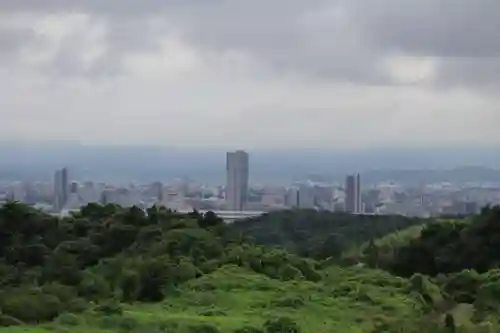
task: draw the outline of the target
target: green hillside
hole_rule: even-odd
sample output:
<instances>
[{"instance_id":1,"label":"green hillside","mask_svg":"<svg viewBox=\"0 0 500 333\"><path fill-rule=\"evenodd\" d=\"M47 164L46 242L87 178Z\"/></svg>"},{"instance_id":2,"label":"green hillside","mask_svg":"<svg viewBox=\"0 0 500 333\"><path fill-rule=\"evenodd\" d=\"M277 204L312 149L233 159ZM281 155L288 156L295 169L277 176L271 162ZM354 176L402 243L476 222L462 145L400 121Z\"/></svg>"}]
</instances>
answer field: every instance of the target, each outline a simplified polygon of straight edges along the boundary
<instances>
[{"instance_id":1,"label":"green hillside","mask_svg":"<svg viewBox=\"0 0 500 333\"><path fill-rule=\"evenodd\" d=\"M324 259L330 257L339 257L342 252L353 246L358 246L372 239L382 237L388 234L414 226L421 226L430 221L429 219L411 218L400 216L386 216L354 215L322 211L318 212L313 210L287 210L289 211L272 212L259 217L234 222L231 226L232 231L253 238L256 243L267 246L277 246L299 255L319 259Z\"/></svg>"},{"instance_id":2,"label":"green hillside","mask_svg":"<svg viewBox=\"0 0 500 333\"><path fill-rule=\"evenodd\" d=\"M413 279L418 276L422 277L432 285L435 290L440 292L442 299L438 301L429 299L432 310L428 313L440 314L448 313L461 325L464 332L497 332L500 315L500 248L500 207L485 207L480 215L462 220L436 220L424 226L414 227L382 237L363 246L361 260L369 266L382 268L396 275Z\"/></svg>"},{"instance_id":3,"label":"green hillside","mask_svg":"<svg viewBox=\"0 0 500 333\"><path fill-rule=\"evenodd\" d=\"M310 240L302 238L288 239L296 250L294 254L274 243L269 248L256 241L256 233L242 232L241 225L229 226L213 214L179 214L160 207L153 207L146 213L135 207L125 209L114 205L89 205L70 217L59 219L18 203L9 203L0 208L0 328L0 332L81 332L152 333L165 332L188 333L279 333L354 332L365 333L462 332L467 333L498 332L500 273L495 268L496 251L484 244L496 244L495 227L500 209L486 210L471 223L432 224L422 229L421 235L408 242L391 242L395 250L390 260L382 261L375 250L380 242L369 242L364 259L375 268L328 265L328 261L317 262L299 255ZM298 223L284 229L289 236L294 225L315 240L325 237L326 230L336 230L342 237L342 247L348 247L402 228L404 224L415 227L423 222L389 217L383 227L384 216L366 220L361 217L350 217L358 222L349 224L346 215L342 223L331 220L332 228L320 213L298 211L284 214L292 218L298 213L297 221L303 221L305 214L311 218L311 227ZM454 250L466 240L483 246L475 252L477 261L469 261L471 270L427 276L426 265L400 266L410 254L419 257L420 243L435 244L436 258L442 258L441 245L446 246L450 240ZM330 244L337 252L340 247L327 236L322 247L327 254ZM461 255L443 266L454 263L460 269L469 258ZM262 226L260 221L244 221L245 228L257 230ZM478 273L472 269L486 260L488 265ZM362 236L355 236L355 230L363 230ZM286 221L271 222L283 226ZM405 267L404 275L396 270ZM459 238L452 232L459 230Z\"/></svg>"},{"instance_id":4,"label":"green hillside","mask_svg":"<svg viewBox=\"0 0 500 333\"><path fill-rule=\"evenodd\" d=\"M469 269L483 273L499 267L500 261L500 207L486 207L480 215L472 218L457 220L436 220L421 227L413 227L398 233L394 233L373 242L364 247L365 259L389 270L398 275L407 276L417 273L433 276L458 272Z\"/></svg>"},{"instance_id":5,"label":"green hillside","mask_svg":"<svg viewBox=\"0 0 500 333\"><path fill-rule=\"evenodd\" d=\"M364 281L362 286L356 285L346 276L336 277L321 283L310 283L302 281L278 281L235 266L226 266L202 277L182 285L176 295L172 295L161 302L150 304L123 304L121 314L105 315L89 311L81 315L75 316L65 314L56 319L54 323L42 326L48 330L59 330L66 328L72 332L99 332L127 330L133 332L153 332L163 330L169 332L246 332L261 332L265 326L277 321L289 322L296 327L300 327L302 332L371 332L376 325L400 318L409 318L416 317L420 314L418 301L406 295L404 281L394 280L394 286L388 286L384 292L378 285L371 284L370 280ZM373 275L376 282L377 272L365 272L364 277ZM40 328L32 328L30 332L38 332ZM335 290L338 285L342 286L340 291Z\"/></svg>"}]
</instances>

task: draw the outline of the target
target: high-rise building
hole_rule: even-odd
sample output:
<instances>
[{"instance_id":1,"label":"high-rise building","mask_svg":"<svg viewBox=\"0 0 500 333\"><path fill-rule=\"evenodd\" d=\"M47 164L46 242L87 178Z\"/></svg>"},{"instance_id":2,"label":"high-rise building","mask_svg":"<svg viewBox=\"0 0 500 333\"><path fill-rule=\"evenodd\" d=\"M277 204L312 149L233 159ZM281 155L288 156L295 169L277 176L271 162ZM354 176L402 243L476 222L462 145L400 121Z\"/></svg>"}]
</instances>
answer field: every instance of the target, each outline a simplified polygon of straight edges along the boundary
<instances>
[{"instance_id":1,"label":"high-rise building","mask_svg":"<svg viewBox=\"0 0 500 333\"><path fill-rule=\"evenodd\" d=\"M67 167L56 171L54 177L54 210L59 211L63 209L69 197L70 190L69 179L69 173Z\"/></svg>"},{"instance_id":2,"label":"high-rise building","mask_svg":"<svg viewBox=\"0 0 500 333\"><path fill-rule=\"evenodd\" d=\"M155 198L158 202L162 202L164 193L164 187L162 182L157 181L157 182L152 183L149 188L149 191L151 195L155 197Z\"/></svg>"},{"instance_id":3,"label":"high-rise building","mask_svg":"<svg viewBox=\"0 0 500 333\"><path fill-rule=\"evenodd\" d=\"M285 199L285 204L286 206L291 208L295 208L299 207L299 190L297 187L293 187L286 190Z\"/></svg>"},{"instance_id":4,"label":"high-rise building","mask_svg":"<svg viewBox=\"0 0 500 333\"><path fill-rule=\"evenodd\" d=\"M70 193L73 194L78 194L79 190L79 183L77 182L71 182L70 189Z\"/></svg>"},{"instance_id":5,"label":"high-rise building","mask_svg":"<svg viewBox=\"0 0 500 333\"><path fill-rule=\"evenodd\" d=\"M245 151L240 150L233 152L228 152L226 158L226 170L227 176L225 193L226 203L226 208L229 210L239 211L243 210L247 202L248 194L249 168L249 156Z\"/></svg>"},{"instance_id":6,"label":"high-rise building","mask_svg":"<svg viewBox=\"0 0 500 333\"><path fill-rule=\"evenodd\" d=\"M54 175L54 187L53 194L54 192L53 199L53 206L55 211L60 211L61 209L61 202L60 204L61 197L60 188L61 190L62 179L61 174L62 176L61 170L57 170Z\"/></svg>"},{"instance_id":7,"label":"high-rise building","mask_svg":"<svg viewBox=\"0 0 500 333\"><path fill-rule=\"evenodd\" d=\"M298 207L302 209L314 209L315 207L315 196L314 187L311 186L307 184L301 184L299 187L299 194Z\"/></svg>"},{"instance_id":8,"label":"high-rise building","mask_svg":"<svg viewBox=\"0 0 500 333\"><path fill-rule=\"evenodd\" d=\"M361 182L360 173L355 175L348 175L346 179L345 192L346 195L345 200L345 208L346 212L351 213L355 213L357 214L362 213L362 209L363 203L362 205L361 188Z\"/></svg>"},{"instance_id":9,"label":"high-rise building","mask_svg":"<svg viewBox=\"0 0 500 333\"><path fill-rule=\"evenodd\" d=\"M364 212L364 208L362 200L361 182L361 178L359 172L356 176L356 200L356 207L355 212L359 214Z\"/></svg>"}]
</instances>

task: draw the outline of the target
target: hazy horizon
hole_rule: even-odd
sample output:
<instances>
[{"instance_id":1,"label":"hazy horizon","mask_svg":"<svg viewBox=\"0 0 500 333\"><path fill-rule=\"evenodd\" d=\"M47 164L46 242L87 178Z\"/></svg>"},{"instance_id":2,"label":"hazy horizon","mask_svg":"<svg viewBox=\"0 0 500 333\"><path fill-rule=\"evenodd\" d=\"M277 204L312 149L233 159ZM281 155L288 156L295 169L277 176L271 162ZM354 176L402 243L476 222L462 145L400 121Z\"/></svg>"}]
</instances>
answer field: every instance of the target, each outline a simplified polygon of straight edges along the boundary
<instances>
[{"instance_id":1,"label":"hazy horizon","mask_svg":"<svg viewBox=\"0 0 500 333\"><path fill-rule=\"evenodd\" d=\"M24 143L0 142L0 176L33 178L50 180L55 169L67 166L73 169L78 179L108 180L123 182L130 180L145 181L161 180L165 181L180 177L188 177L196 181L224 183L226 147L213 147L209 150L205 147L166 147L146 145L142 146L92 146L75 143L59 143L41 142L30 144ZM285 183L310 174L317 174L334 179L339 180L348 173L355 172L367 173L372 171L411 170L449 170L459 167L486 167L500 170L500 155L497 147L482 147L470 148L450 147L448 148L400 148L356 149L346 150L324 149L247 149L250 155L250 174L252 182Z\"/></svg>"}]
</instances>

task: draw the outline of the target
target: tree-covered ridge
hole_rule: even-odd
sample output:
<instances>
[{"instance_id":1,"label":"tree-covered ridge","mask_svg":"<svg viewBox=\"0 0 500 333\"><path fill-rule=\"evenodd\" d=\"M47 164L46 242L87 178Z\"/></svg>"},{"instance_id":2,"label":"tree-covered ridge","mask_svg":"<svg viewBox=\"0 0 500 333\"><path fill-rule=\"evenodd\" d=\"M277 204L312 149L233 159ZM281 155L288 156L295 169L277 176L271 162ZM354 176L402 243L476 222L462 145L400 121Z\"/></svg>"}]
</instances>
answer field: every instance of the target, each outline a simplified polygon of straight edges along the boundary
<instances>
[{"instance_id":1,"label":"tree-covered ridge","mask_svg":"<svg viewBox=\"0 0 500 333\"><path fill-rule=\"evenodd\" d=\"M163 332L186 333L308 333L325 332L370 333L394 332L469 333L498 332L500 275L495 269L482 273L470 270L430 277L416 272L405 277L398 277L390 273L400 251L419 239L402 242L368 242L363 257L357 258L386 270L366 268L361 265L339 266L328 260L319 262L290 253L285 248L256 245L252 233L241 232L238 225L228 225L212 213L201 215L197 213L181 214L159 207L152 207L146 212L135 207L125 208L114 205L90 205L64 219L51 216L19 203L10 202L0 208L0 328L1 333L77 332L156 333ZM385 234L384 217L372 219L379 227L367 226L363 236L356 238L354 230L361 230L362 217L353 217L353 224L323 221L315 221L310 228L300 224L315 240L325 236L325 230L343 230L344 244ZM327 237L322 246L324 257L332 255L330 247L339 252L338 238ZM498 218L497 209L487 209L471 225L482 225L492 217ZM394 256L379 257L378 245L395 244ZM386 217L387 224L395 223L391 230L399 230L400 222L394 222L394 217ZM316 216L311 212L295 211L286 216L309 214L313 222ZM299 237L295 248L314 245ZM485 245L478 253L483 254L491 250ZM422 234L435 224L422 228Z\"/></svg>"},{"instance_id":2,"label":"tree-covered ridge","mask_svg":"<svg viewBox=\"0 0 500 333\"><path fill-rule=\"evenodd\" d=\"M63 311L76 307L82 307L85 302L91 300L115 299L125 302L143 301L154 302L163 300L168 292L185 281L202 276L228 264L243 266L272 278L286 280L297 278L314 281L321 278L311 261L277 250L269 250L247 243L243 239L231 237L224 222L212 213L201 215L195 213L183 215L162 208L154 207L145 212L135 207L126 209L113 205L102 206L93 204L83 208L72 216L60 219L40 212L22 204L11 202L0 208L0 308L4 316L30 323L53 319Z\"/></svg>"},{"instance_id":3,"label":"tree-covered ridge","mask_svg":"<svg viewBox=\"0 0 500 333\"><path fill-rule=\"evenodd\" d=\"M257 244L268 246L278 246L298 255L318 259L325 259L329 257L339 257L343 251L351 247L360 245L372 239L379 238L399 230L403 230L409 227L424 225L431 220L398 216L355 215L340 213L334 213L326 211L304 210L289 210L269 213L262 216L234 222L231 227L233 232L240 233L253 238Z\"/></svg>"},{"instance_id":4,"label":"tree-covered ridge","mask_svg":"<svg viewBox=\"0 0 500 333\"><path fill-rule=\"evenodd\" d=\"M500 313L500 206L484 208L480 215L462 220L436 220L424 226L410 228L369 242L362 247L363 254L361 258L367 265L380 268L410 280L429 307L428 316L434 318L439 315L455 328L454 332L497 332Z\"/></svg>"},{"instance_id":5,"label":"tree-covered ridge","mask_svg":"<svg viewBox=\"0 0 500 333\"><path fill-rule=\"evenodd\" d=\"M420 230L417 237L409 238L402 242L385 240L372 242L364 248L365 260L370 264L387 269L398 275L409 276L419 273L431 276L454 273L464 270L474 270L480 273L484 273L492 269L500 268L500 206L484 208L480 215L468 219L444 221L433 221Z\"/></svg>"}]
</instances>

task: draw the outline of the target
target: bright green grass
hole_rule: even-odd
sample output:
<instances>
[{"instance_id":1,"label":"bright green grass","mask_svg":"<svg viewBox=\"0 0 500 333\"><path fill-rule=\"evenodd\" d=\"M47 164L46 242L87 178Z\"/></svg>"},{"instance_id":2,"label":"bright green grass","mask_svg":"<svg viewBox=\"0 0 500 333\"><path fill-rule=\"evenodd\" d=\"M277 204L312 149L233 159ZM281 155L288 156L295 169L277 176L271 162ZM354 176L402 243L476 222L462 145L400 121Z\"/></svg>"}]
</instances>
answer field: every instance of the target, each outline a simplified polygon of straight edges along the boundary
<instances>
[{"instance_id":1,"label":"bright green grass","mask_svg":"<svg viewBox=\"0 0 500 333\"><path fill-rule=\"evenodd\" d=\"M390 233L382 237L375 240L375 244L380 247L393 248L397 248L402 247L408 245L411 241L420 237L421 232L426 226L426 224L409 227L401 230ZM360 247L356 247L346 250L344 254L348 257L361 252L368 247L369 242L364 242ZM434 223L472 223L473 220L469 218L470 219L458 220L435 219Z\"/></svg>"},{"instance_id":2,"label":"bright green grass","mask_svg":"<svg viewBox=\"0 0 500 333\"><path fill-rule=\"evenodd\" d=\"M228 267L224 269L187 284L183 288L181 297L170 298L161 305L138 305L130 307L127 313L143 322L163 320L170 320L182 322L212 322L224 332L230 332L245 325L260 327L266 319L278 316L290 316L303 328L304 332L320 332L340 329L344 332L365 332L370 330L377 318L384 315L395 318L402 318L416 315L417 302L404 295L405 282L378 271L333 269L328 272L325 284L318 284L301 281L282 282L274 280L234 267ZM286 298L299 298L304 300L304 305L297 308L281 307L275 302ZM223 315L206 317L201 314L209 308L220 311Z\"/></svg>"},{"instance_id":3,"label":"bright green grass","mask_svg":"<svg viewBox=\"0 0 500 333\"><path fill-rule=\"evenodd\" d=\"M283 316L291 317L300 325L304 333L332 332L355 333L370 332L376 322L382 318L391 318L395 319L414 318L420 314L418 303L407 295L405 280L393 277L384 272L357 268L332 268L325 272L324 282L314 283L303 281L293 281L285 282L274 280L238 267L225 267L213 273L183 285L179 293L169 297L162 303L125 305L124 317L132 318L141 325L165 323L175 323L181 333L182 327L198 323L210 323L217 327L224 333L228 333L244 326L260 327L267 319ZM87 315L85 324L67 330L72 333L115 332L111 330L97 330L96 320ZM49 331L36 328L23 330L3 329L0 333L45 333ZM283 306L282 302L301 299L304 305L292 307Z\"/></svg>"}]
</instances>

